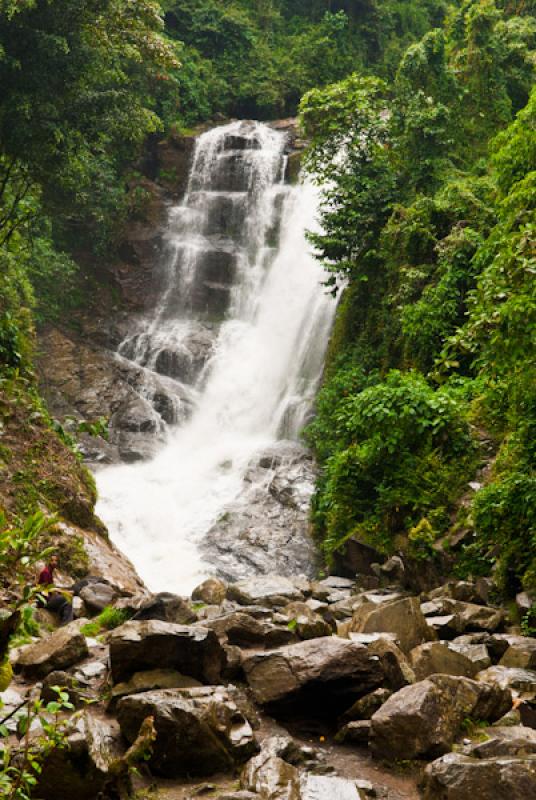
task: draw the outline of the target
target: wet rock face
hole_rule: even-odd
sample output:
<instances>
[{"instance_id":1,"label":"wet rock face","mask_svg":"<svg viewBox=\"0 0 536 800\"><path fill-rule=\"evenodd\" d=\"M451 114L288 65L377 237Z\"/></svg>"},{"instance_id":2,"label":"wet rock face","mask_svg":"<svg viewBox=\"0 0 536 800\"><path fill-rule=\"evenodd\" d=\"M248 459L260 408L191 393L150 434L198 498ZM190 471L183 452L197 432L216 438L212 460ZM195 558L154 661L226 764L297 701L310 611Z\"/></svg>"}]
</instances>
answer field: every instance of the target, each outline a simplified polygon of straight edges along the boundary
<instances>
[{"instance_id":1,"label":"wet rock face","mask_svg":"<svg viewBox=\"0 0 536 800\"><path fill-rule=\"evenodd\" d=\"M134 742L144 718L152 715L157 734L149 764L155 773L168 777L187 775L209 775L223 771L231 771L258 751L258 746L250 723L240 708L237 689L218 687L208 687L197 689L153 691L130 696L119 701L117 713L122 733L129 742Z\"/></svg>"},{"instance_id":2,"label":"wet rock face","mask_svg":"<svg viewBox=\"0 0 536 800\"><path fill-rule=\"evenodd\" d=\"M327 708L332 716L338 707L343 711L359 696L380 685L383 677L383 672L378 658L370 655L365 646L336 637L327 637L320 639L313 639L266 653L258 653L244 659L243 666L248 683L257 702L270 708L282 708L311 702L319 715Z\"/></svg>"},{"instance_id":3,"label":"wet rock face","mask_svg":"<svg viewBox=\"0 0 536 800\"><path fill-rule=\"evenodd\" d=\"M499 800L525 800L536 795L536 756L529 756L522 758L500 758L485 760L476 759L455 753L449 753L431 764L425 769L424 792L424 800Z\"/></svg>"},{"instance_id":4,"label":"wet rock face","mask_svg":"<svg viewBox=\"0 0 536 800\"><path fill-rule=\"evenodd\" d=\"M158 668L166 668L173 669L207 683L217 684L220 680L222 669L225 663L225 654L214 632L200 627L195 628L154 620L128 622L114 631L110 638L110 659L113 682L125 681L136 672Z\"/></svg>"},{"instance_id":5,"label":"wet rock face","mask_svg":"<svg viewBox=\"0 0 536 800\"><path fill-rule=\"evenodd\" d=\"M245 476L244 488L237 500L228 506L221 518L207 533L201 545L201 550L207 563L217 564L219 576L226 580L236 581L253 574L259 576L276 573L281 575L314 574L317 558L316 550L310 534L309 510L310 500L314 491L315 469L310 452L297 443L282 441L276 445L258 454Z\"/></svg>"}]
</instances>

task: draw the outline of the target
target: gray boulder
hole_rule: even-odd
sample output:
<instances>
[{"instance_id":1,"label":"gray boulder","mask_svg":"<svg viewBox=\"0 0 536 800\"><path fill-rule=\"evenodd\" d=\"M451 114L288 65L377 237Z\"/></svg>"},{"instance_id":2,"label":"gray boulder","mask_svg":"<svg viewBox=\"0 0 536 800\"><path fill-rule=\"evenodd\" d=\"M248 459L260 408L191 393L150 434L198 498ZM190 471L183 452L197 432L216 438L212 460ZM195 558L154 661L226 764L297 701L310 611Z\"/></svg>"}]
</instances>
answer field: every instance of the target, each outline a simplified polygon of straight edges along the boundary
<instances>
[{"instance_id":1,"label":"gray boulder","mask_svg":"<svg viewBox=\"0 0 536 800\"><path fill-rule=\"evenodd\" d=\"M449 753L426 767L424 781L424 800L499 800L525 800L536 795L536 756L517 758L504 757L486 760L473 758L456 753Z\"/></svg>"},{"instance_id":2,"label":"gray boulder","mask_svg":"<svg viewBox=\"0 0 536 800\"><path fill-rule=\"evenodd\" d=\"M101 583L95 582L87 585L82 588L80 592L80 596L89 612L94 613L100 613L106 607L112 604L116 596L116 591L112 586L106 583Z\"/></svg>"},{"instance_id":3,"label":"gray boulder","mask_svg":"<svg viewBox=\"0 0 536 800\"><path fill-rule=\"evenodd\" d=\"M103 720L96 721L86 712L69 727L66 734L67 747L55 748L44 758L36 789L36 796L46 800L93 800L104 788L112 777L110 770L114 748L116 744L113 729Z\"/></svg>"},{"instance_id":4,"label":"gray boulder","mask_svg":"<svg viewBox=\"0 0 536 800\"><path fill-rule=\"evenodd\" d=\"M159 620L182 625L187 625L197 621L197 616L190 603L187 599L169 592L163 592L151 596L141 603L132 618L134 620Z\"/></svg>"},{"instance_id":5,"label":"gray boulder","mask_svg":"<svg viewBox=\"0 0 536 800\"><path fill-rule=\"evenodd\" d=\"M287 627L279 627L267 621L257 619L247 613L239 611L220 616L203 622L203 627L213 630L221 641L244 648L259 647L277 647L297 641L295 633Z\"/></svg>"},{"instance_id":6,"label":"gray boulder","mask_svg":"<svg viewBox=\"0 0 536 800\"><path fill-rule=\"evenodd\" d=\"M378 658L384 675L384 685L391 691L396 691L406 685L414 683L416 679L414 672L408 660L399 647L390 640L384 636L380 636L366 646L372 658Z\"/></svg>"},{"instance_id":7,"label":"gray boulder","mask_svg":"<svg viewBox=\"0 0 536 800\"><path fill-rule=\"evenodd\" d=\"M509 646L500 661L500 665L510 667L525 669L536 670L536 638L518 636L520 637L512 637L509 641Z\"/></svg>"},{"instance_id":8,"label":"gray boulder","mask_svg":"<svg viewBox=\"0 0 536 800\"><path fill-rule=\"evenodd\" d=\"M87 657L89 652L85 637L80 631L81 626L88 620L82 619L71 622L35 643L21 649L16 661L16 669L21 670L27 678L41 678L56 670L65 670Z\"/></svg>"},{"instance_id":9,"label":"gray boulder","mask_svg":"<svg viewBox=\"0 0 536 800\"><path fill-rule=\"evenodd\" d=\"M488 668L478 673L477 680L496 684L501 687L510 689L516 692L536 693L536 671L512 667L508 667L500 665L496 665Z\"/></svg>"},{"instance_id":10,"label":"gray boulder","mask_svg":"<svg viewBox=\"0 0 536 800\"><path fill-rule=\"evenodd\" d=\"M352 700L380 685L383 678L383 671L378 657L370 654L366 646L336 637L327 637L320 639L313 639L265 653L257 653L244 659L243 666L246 678L258 703L265 705L282 705L301 701L308 695L317 708L324 704L331 708L331 713L335 714L349 705Z\"/></svg>"},{"instance_id":11,"label":"gray boulder","mask_svg":"<svg viewBox=\"0 0 536 800\"><path fill-rule=\"evenodd\" d=\"M466 656L449 648L446 644L439 642L428 642L413 649L410 654L410 660L417 680L421 680L433 674L438 673L452 675L459 675L467 677L474 677L478 671L478 666Z\"/></svg>"},{"instance_id":12,"label":"gray boulder","mask_svg":"<svg viewBox=\"0 0 536 800\"><path fill-rule=\"evenodd\" d=\"M479 741L470 745L465 754L482 759L509 756L519 756L536 755L536 730L520 725L512 725L510 726L493 727L486 729L485 733L488 738L484 741Z\"/></svg>"},{"instance_id":13,"label":"gray boulder","mask_svg":"<svg viewBox=\"0 0 536 800\"><path fill-rule=\"evenodd\" d=\"M336 741L340 743L349 744L367 745L369 740L371 724L370 720L356 720L346 724L336 733Z\"/></svg>"},{"instance_id":14,"label":"gray boulder","mask_svg":"<svg viewBox=\"0 0 536 800\"><path fill-rule=\"evenodd\" d=\"M409 653L416 646L426 641L437 639L435 632L427 623L421 611L418 599L413 596L377 604L373 602L366 603L357 609L353 616L351 629L356 632L368 633L373 632L391 632L396 634L400 647L405 653Z\"/></svg>"},{"instance_id":15,"label":"gray boulder","mask_svg":"<svg viewBox=\"0 0 536 800\"><path fill-rule=\"evenodd\" d=\"M109 639L111 671L114 683L128 680L134 673L154 669L172 669L195 678L204 683L218 684L225 661L225 653L214 632L205 628L181 626L157 620L128 622L113 631Z\"/></svg>"},{"instance_id":16,"label":"gray boulder","mask_svg":"<svg viewBox=\"0 0 536 800\"><path fill-rule=\"evenodd\" d=\"M141 692L169 689L181 689L199 687L203 685L194 678L183 675L175 670L169 669L154 669L135 673L128 681L119 683L112 688L110 700L108 708L112 707L123 697Z\"/></svg>"},{"instance_id":17,"label":"gray boulder","mask_svg":"<svg viewBox=\"0 0 536 800\"><path fill-rule=\"evenodd\" d=\"M462 636L448 643L449 649L466 657L473 663L477 672L484 670L491 665L491 660L488 649L485 644L475 644L464 641L466 637Z\"/></svg>"},{"instance_id":18,"label":"gray boulder","mask_svg":"<svg viewBox=\"0 0 536 800\"><path fill-rule=\"evenodd\" d=\"M425 680L404 688L391 696L373 716L371 722L371 748L376 757L394 759L411 759L425 757L435 757L449 751L466 716L493 721L499 718L510 709L512 703L510 691L462 677L442 675L435 675Z\"/></svg>"},{"instance_id":19,"label":"gray boulder","mask_svg":"<svg viewBox=\"0 0 536 800\"><path fill-rule=\"evenodd\" d=\"M287 577L273 575L259 576L241 581L230 585L227 590L227 598L242 605L259 605L268 607L283 606L292 601L304 599L302 592L297 589L295 583Z\"/></svg>"},{"instance_id":20,"label":"gray boulder","mask_svg":"<svg viewBox=\"0 0 536 800\"><path fill-rule=\"evenodd\" d=\"M331 627L322 616L314 612L305 602L295 601L285 606L276 617L291 630L296 632L301 639L312 639L331 635L333 631Z\"/></svg>"},{"instance_id":21,"label":"gray boulder","mask_svg":"<svg viewBox=\"0 0 536 800\"><path fill-rule=\"evenodd\" d=\"M117 717L123 734L129 743L134 741L145 718L152 715L157 736L153 745L150 765L154 772L165 777L192 775L210 775L222 771L232 770L252 756L259 750L250 722L243 712L244 704L238 691L232 687L203 687L197 689L157 691L131 695L120 700L117 707Z\"/></svg>"}]
</instances>

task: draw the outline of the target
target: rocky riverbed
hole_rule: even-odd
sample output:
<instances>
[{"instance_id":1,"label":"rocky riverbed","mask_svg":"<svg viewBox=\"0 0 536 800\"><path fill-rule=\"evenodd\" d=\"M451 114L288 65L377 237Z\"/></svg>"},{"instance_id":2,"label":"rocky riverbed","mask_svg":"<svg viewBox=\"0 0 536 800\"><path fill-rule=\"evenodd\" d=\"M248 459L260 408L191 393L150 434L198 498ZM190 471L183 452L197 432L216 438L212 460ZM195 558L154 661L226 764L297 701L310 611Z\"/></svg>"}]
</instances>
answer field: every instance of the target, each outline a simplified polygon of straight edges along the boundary
<instances>
[{"instance_id":1,"label":"rocky riverbed","mask_svg":"<svg viewBox=\"0 0 536 800\"><path fill-rule=\"evenodd\" d=\"M97 577L83 588L77 606L81 618L12 653L17 677L3 697L5 716L33 692L49 698L53 684L67 687L77 708L69 735L69 746L46 757L39 783L39 796L47 800L78 800L124 796L125 774L116 765L125 763L147 725L155 728L148 763L133 780L140 797L183 800L206 796L220 800L363 800L374 797L389 800L502 800L525 800L536 793L536 641L511 626L506 610L485 603L482 584L453 581L416 596L394 582L332 576L319 580L271 575L229 583L209 578L186 599L169 593L128 592ZM87 618L110 604L130 618L123 625L94 639L83 634ZM6 723L16 732L17 713Z\"/></svg>"}]
</instances>

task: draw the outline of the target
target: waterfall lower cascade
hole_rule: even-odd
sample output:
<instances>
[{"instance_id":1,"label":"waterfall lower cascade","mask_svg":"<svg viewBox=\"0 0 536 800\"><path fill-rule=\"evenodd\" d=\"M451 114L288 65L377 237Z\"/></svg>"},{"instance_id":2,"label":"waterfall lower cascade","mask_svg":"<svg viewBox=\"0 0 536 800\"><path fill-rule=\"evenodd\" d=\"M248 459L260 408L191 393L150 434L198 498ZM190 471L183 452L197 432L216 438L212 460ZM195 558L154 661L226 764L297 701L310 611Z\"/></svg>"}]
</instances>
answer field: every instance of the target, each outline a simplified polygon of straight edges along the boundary
<instances>
[{"instance_id":1,"label":"waterfall lower cascade","mask_svg":"<svg viewBox=\"0 0 536 800\"><path fill-rule=\"evenodd\" d=\"M164 439L151 460L105 467L96 474L100 498L97 510L114 540L131 559L151 589L186 593L209 573L235 578L254 573L311 571L314 553L307 531L308 508L314 477L311 457L297 439L310 411L318 384L335 305L321 285L323 272L310 253L304 231L315 228L316 192L309 184L288 185L284 181L286 136L266 125L245 120L210 130L197 139L187 192L182 203L170 209L164 256L160 275L161 291L158 307L122 342L116 357L138 365L145 376L139 395L151 404L158 422L147 435Z\"/></svg>"}]
</instances>

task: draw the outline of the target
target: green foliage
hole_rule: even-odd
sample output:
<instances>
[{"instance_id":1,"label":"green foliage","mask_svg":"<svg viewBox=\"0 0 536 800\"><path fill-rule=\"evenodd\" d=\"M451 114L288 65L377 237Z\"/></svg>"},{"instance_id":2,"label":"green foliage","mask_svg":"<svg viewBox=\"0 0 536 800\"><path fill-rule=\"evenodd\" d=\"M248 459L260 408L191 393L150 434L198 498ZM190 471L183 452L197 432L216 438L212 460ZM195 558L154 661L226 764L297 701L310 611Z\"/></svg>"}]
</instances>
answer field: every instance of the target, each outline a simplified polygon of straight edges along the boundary
<instances>
[{"instance_id":1,"label":"green foliage","mask_svg":"<svg viewBox=\"0 0 536 800\"><path fill-rule=\"evenodd\" d=\"M467 419L478 429L490 428L501 449L488 483L478 493L463 522L472 531L459 553L458 574L486 574L493 567L504 592L535 587L534 386L536 311L535 255L536 137L534 80L535 20L523 5L467 0L452 10L443 28L431 31L401 56L394 82L387 87L360 74L305 96L301 105L302 124L312 143L305 163L321 182L328 181L321 213L323 233L312 237L319 257L331 275L327 282L336 290L341 276L347 286L329 353L328 377L318 399L318 415L308 433L322 466L315 503L316 526L329 551L351 533L389 549L394 535L404 532L413 555L431 556L435 539L450 528L452 514L478 459L468 444ZM447 426L435 442L429 425L433 419ZM413 428L408 423L408 408L415 415Z\"/></svg>"},{"instance_id":2,"label":"green foliage","mask_svg":"<svg viewBox=\"0 0 536 800\"><path fill-rule=\"evenodd\" d=\"M391 77L399 54L405 46L423 34L445 16L445 4L440 0L429 0L424 3L401 3L397 0L372 0L357 4L340 0L321 0L304 3L285 0L231 0L223 4L214 0L164 0L166 31L177 43L183 68L173 73L173 86L160 99L159 111L167 121L176 122L178 116L188 124L218 113L245 117L268 118L293 113L305 91L343 78L356 69L373 69L384 77Z\"/></svg>"},{"instance_id":3,"label":"green foliage","mask_svg":"<svg viewBox=\"0 0 536 800\"><path fill-rule=\"evenodd\" d=\"M117 609L112 606L107 606L97 617L90 622L85 624L81 629L85 636L96 636L104 631L112 630L126 622L129 618L129 612L123 609Z\"/></svg>"},{"instance_id":4,"label":"green foliage","mask_svg":"<svg viewBox=\"0 0 536 800\"><path fill-rule=\"evenodd\" d=\"M62 712L69 712L74 709L67 692L57 686L53 687L58 699L45 703L39 699L30 697L25 708L17 717L17 729L22 741L16 748L5 741L10 732L0 724L0 793L5 800L30 800L34 795L43 763L53 750L65 747L69 721L61 718ZM39 736L30 738L30 730L35 723L39 724L42 732Z\"/></svg>"},{"instance_id":5,"label":"green foliage","mask_svg":"<svg viewBox=\"0 0 536 800\"><path fill-rule=\"evenodd\" d=\"M325 533L325 545L328 552L336 548L351 530L386 550L393 549L395 535L412 532L422 533L424 515L429 518L426 525L434 528L432 539L444 530L448 522L448 511L452 496L472 465L472 445L466 422L457 403L446 390L433 390L419 373L392 371L381 381L345 398L338 403L336 413L329 419L335 426L334 452L326 461L321 494L316 506L316 519ZM320 427L317 423L311 437L314 444Z\"/></svg>"}]
</instances>

